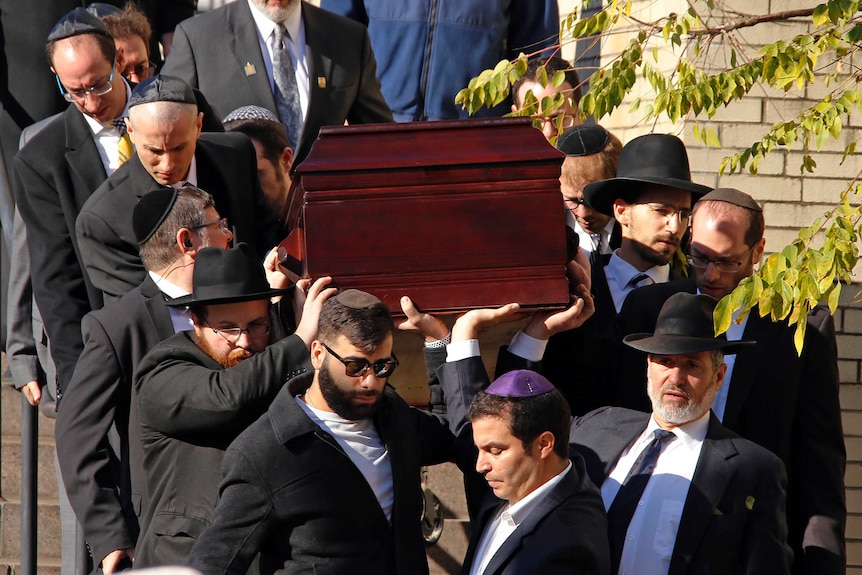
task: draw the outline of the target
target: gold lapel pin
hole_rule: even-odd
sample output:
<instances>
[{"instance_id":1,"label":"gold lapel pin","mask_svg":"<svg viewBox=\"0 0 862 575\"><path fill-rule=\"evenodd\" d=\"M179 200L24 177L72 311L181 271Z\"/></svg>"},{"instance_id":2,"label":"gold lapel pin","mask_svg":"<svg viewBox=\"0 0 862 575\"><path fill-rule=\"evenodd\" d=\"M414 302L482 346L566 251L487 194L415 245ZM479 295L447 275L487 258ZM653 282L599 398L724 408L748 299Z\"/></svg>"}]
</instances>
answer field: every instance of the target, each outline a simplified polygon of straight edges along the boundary
<instances>
[{"instance_id":1,"label":"gold lapel pin","mask_svg":"<svg viewBox=\"0 0 862 575\"><path fill-rule=\"evenodd\" d=\"M326 87L326 78L324 77L318 77L317 80L318 87L321 89L325 89Z\"/></svg>"},{"instance_id":2,"label":"gold lapel pin","mask_svg":"<svg viewBox=\"0 0 862 575\"><path fill-rule=\"evenodd\" d=\"M254 65L249 62L247 62L244 67L246 76L250 76L256 74L256 70L254 66Z\"/></svg>"}]
</instances>

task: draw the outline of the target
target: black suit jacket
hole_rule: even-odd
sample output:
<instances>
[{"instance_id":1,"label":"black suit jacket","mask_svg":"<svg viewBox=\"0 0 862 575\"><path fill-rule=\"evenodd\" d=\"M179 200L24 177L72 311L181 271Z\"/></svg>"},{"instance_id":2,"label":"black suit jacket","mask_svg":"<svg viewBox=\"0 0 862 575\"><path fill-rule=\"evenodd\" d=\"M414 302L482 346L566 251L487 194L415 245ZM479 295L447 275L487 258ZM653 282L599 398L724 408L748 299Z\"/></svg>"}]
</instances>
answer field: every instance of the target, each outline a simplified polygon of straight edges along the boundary
<instances>
[{"instance_id":1,"label":"black suit jacket","mask_svg":"<svg viewBox=\"0 0 862 575\"><path fill-rule=\"evenodd\" d=\"M101 293L91 283L82 266L75 231L75 219L88 198L105 179L106 174L91 132L82 115L72 104L63 114L49 124L22 148L13 161L13 187L18 207L27 229L30 252L33 293L44 322L57 372L59 394L71 378L77 360L83 348L81 336L81 320L88 311L102 307Z\"/></svg>"},{"instance_id":2,"label":"black suit jacket","mask_svg":"<svg viewBox=\"0 0 862 575\"><path fill-rule=\"evenodd\" d=\"M132 378L137 365L149 349L175 333L162 293L148 275L142 284L105 308L85 315L82 324L84 349L68 387L66 398L58 412L55 431L58 459L70 501L97 562L112 550L134 546L138 535L138 517L146 499L139 425L132 400ZM114 441L109 443L109 433L115 433Z\"/></svg>"},{"instance_id":3,"label":"black suit jacket","mask_svg":"<svg viewBox=\"0 0 862 575\"><path fill-rule=\"evenodd\" d=\"M750 314L742 338L757 341L756 345L737 354L729 388L723 422L726 427L773 452L783 460L789 475L788 508L789 541L795 552L794 573L828 574L844 572L844 529L846 518L844 479L846 456L841 419L834 325L827 309L820 307L812 311L801 356L797 355L793 340L795 328L760 317L756 311ZM681 291L695 293L696 285L690 280L640 288L631 293L626 301L616 324L614 337L617 343L625 333L654 332L657 314L668 297ZM644 355L626 351L619 345L621 355L617 364L626 368L619 377L619 393L615 405L647 410Z\"/></svg>"},{"instance_id":4,"label":"black suit jacket","mask_svg":"<svg viewBox=\"0 0 862 575\"><path fill-rule=\"evenodd\" d=\"M595 485L588 479L583 458L578 454L572 454L572 467L559 484L552 489L495 553L483 573L487 575L606 574L610 572L606 515ZM467 554L460 574L468 575L476 558L476 549L489 522L493 519L503 503L491 494L479 514L478 521L473 525Z\"/></svg>"},{"instance_id":5,"label":"black suit jacket","mask_svg":"<svg viewBox=\"0 0 862 575\"><path fill-rule=\"evenodd\" d=\"M146 274L138 253L138 247L132 227L132 213L138 200L149 192L161 187L146 170L136 154L101 185L83 207L77 219L76 230L84 265L95 287L103 292L106 298L116 298L140 283ZM197 161L198 186L213 196L216 208L222 217L226 217L235 231L234 242L244 241L252 245L261 257L281 239L278 235L279 226L260 189L257 176L255 151L248 137L237 133L202 133L196 144L195 157Z\"/></svg>"},{"instance_id":6,"label":"black suit jacket","mask_svg":"<svg viewBox=\"0 0 862 575\"><path fill-rule=\"evenodd\" d=\"M786 542L787 530L784 511L787 477L781 461L767 450L730 432L712 415L708 429L684 506L669 568L668 575L752 573L789 573L793 554ZM570 439L570 446L584 456L590 477L599 486L607 479L622 454L645 429L649 419L649 414L620 408L602 408L573 421Z\"/></svg>"},{"instance_id":7,"label":"black suit jacket","mask_svg":"<svg viewBox=\"0 0 862 575\"><path fill-rule=\"evenodd\" d=\"M305 28L307 57L310 86L310 98L303 131L294 154L294 166L298 165L308 154L321 126L365 123L392 122L392 114L380 91L380 84L376 76L376 63L367 31L361 24L303 2L302 15ZM223 7L197 16L178 25L175 31L172 49L163 69L164 73L180 77L192 86L201 90L223 117L240 106L257 105L278 113L258 40L257 30L247 2L234 2Z\"/></svg>"},{"instance_id":8,"label":"black suit jacket","mask_svg":"<svg viewBox=\"0 0 862 575\"><path fill-rule=\"evenodd\" d=\"M291 335L269 346L262 352L229 369L224 369L201 350L193 340L193 332L181 332L154 347L141 362L135 376L135 389L137 396L150 505L145 514L136 553L136 567L186 563L193 543L211 522L217 500L221 465L226 448L244 429L264 413L279 390L289 378L306 371L310 366L308 350L299 336Z\"/></svg>"}]
</instances>

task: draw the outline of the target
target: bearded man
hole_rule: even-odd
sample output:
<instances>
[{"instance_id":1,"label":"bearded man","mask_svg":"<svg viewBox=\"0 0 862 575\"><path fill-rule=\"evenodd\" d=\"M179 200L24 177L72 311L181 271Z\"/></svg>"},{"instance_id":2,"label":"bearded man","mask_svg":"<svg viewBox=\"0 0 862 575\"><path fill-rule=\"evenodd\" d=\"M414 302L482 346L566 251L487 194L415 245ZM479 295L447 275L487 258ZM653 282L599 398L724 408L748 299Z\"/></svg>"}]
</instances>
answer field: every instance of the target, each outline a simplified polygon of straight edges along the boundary
<instances>
[{"instance_id":1,"label":"bearded man","mask_svg":"<svg viewBox=\"0 0 862 575\"><path fill-rule=\"evenodd\" d=\"M463 469L476 463L469 437L456 439L434 416L408 406L386 382L399 363L393 349L393 320L386 306L376 296L356 290L347 290L325 301L319 317L319 337L311 345L311 361L315 371L295 378L277 396L266 414L239 436L225 454L219 502L212 525L196 542L188 563L206 574L225 573L244 575L255 556L260 553L260 574L291 573L418 575L429 573L420 523L421 512L420 467L457 458ZM450 412L459 420L466 417L466 405L458 402L459 394L454 389L446 393Z\"/></svg>"},{"instance_id":2,"label":"bearded man","mask_svg":"<svg viewBox=\"0 0 862 575\"><path fill-rule=\"evenodd\" d=\"M136 567L186 563L194 541L209 524L216 504L219 473L225 449L233 439L264 412L287 380L307 370L309 349L317 334L317 319L322 302L336 290L325 287L330 278L320 278L309 289L298 326L292 335L284 337L280 309L285 304L271 305L270 298L287 293L287 289L270 289L262 263L250 246L242 243L232 250L205 248L199 251L194 269L192 294L169 301L169 307L190 307L194 330L179 333L153 348L140 363L135 378L150 505L145 514L136 551Z\"/></svg>"}]
</instances>

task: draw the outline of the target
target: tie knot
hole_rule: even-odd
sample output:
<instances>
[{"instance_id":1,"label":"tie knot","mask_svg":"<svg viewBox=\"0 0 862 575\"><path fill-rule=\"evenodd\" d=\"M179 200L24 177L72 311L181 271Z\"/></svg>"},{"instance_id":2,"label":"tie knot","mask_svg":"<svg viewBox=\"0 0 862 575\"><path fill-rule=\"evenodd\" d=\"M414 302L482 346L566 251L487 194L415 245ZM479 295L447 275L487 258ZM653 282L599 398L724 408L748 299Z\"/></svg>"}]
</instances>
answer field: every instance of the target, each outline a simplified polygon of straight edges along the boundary
<instances>
[{"instance_id":1,"label":"tie knot","mask_svg":"<svg viewBox=\"0 0 862 575\"><path fill-rule=\"evenodd\" d=\"M284 48L285 44L284 43L286 37L289 37L287 33L286 29L282 23L278 23L275 27L273 33L273 42L276 48L280 50Z\"/></svg>"},{"instance_id":2,"label":"tie knot","mask_svg":"<svg viewBox=\"0 0 862 575\"><path fill-rule=\"evenodd\" d=\"M656 429L654 432L655 441L659 446L663 446L672 441L676 438L676 435L671 431L663 429Z\"/></svg>"},{"instance_id":3,"label":"tie knot","mask_svg":"<svg viewBox=\"0 0 862 575\"><path fill-rule=\"evenodd\" d=\"M118 132L121 137L127 133L127 129L125 121L125 117L121 116L122 117L115 118L112 122L113 125Z\"/></svg>"}]
</instances>

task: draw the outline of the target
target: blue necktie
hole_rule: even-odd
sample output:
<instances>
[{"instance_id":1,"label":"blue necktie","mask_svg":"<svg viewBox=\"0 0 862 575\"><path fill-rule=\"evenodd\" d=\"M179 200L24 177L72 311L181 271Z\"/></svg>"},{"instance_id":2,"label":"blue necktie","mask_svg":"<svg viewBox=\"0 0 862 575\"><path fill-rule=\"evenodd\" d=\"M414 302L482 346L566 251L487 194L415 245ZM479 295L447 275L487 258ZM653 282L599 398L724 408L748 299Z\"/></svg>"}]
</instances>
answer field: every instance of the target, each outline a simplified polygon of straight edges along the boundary
<instances>
[{"instance_id":1,"label":"blue necktie","mask_svg":"<svg viewBox=\"0 0 862 575\"><path fill-rule=\"evenodd\" d=\"M295 71L286 41L287 34L283 24L277 24L271 37L272 64L275 89L276 104L281 122L287 132L291 147L295 150L298 142L303 122Z\"/></svg>"},{"instance_id":2,"label":"blue necktie","mask_svg":"<svg viewBox=\"0 0 862 575\"><path fill-rule=\"evenodd\" d=\"M670 431L662 429L656 429L652 440L637 458L613 501L607 514L608 520L608 530L613 574L618 572L621 557L629 524L646 486L656 466L658 458L664 446L677 437Z\"/></svg>"}]
</instances>

